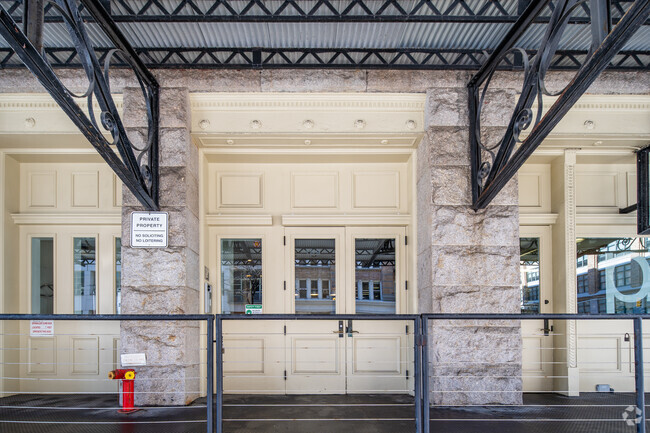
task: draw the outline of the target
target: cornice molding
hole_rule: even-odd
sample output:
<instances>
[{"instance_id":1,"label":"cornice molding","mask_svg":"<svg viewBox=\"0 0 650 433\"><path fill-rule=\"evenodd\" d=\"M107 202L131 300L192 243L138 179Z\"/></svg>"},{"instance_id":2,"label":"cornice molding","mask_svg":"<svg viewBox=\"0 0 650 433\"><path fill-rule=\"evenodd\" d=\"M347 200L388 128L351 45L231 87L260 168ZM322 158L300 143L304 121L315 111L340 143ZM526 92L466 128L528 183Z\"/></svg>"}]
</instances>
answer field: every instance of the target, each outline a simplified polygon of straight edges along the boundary
<instances>
[{"instance_id":1,"label":"cornice molding","mask_svg":"<svg viewBox=\"0 0 650 433\"><path fill-rule=\"evenodd\" d=\"M368 93L342 94L326 93L191 93L190 98L191 109L212 109L216 110L223 109L262 110L301 109L313 109L320 110L324 109L377 110L404 111L420 111L424 110L426 94Z\"/></svg>"},{"instance_id":2,"label":"cornice molding","mask_svg":"<svg viewBox=\"0 0 650 433\"><path fill-rule=\"evenodd\" d=\"M311 138L324 134L331 136L346 134L356 140L365 136L390 134L417 137L424 133L425 94L345 93L194 93L189 95L192 112L191 132L206 146L229 144L256 145L255 138L286 134L302 134L308 136L300 141L307 145L317 144ZM373 145L390 142L387 136L375 141L371 140ZM250 138L241 143L241 136Z\"/></svg>"},{"instance_id":3,"label":"cornice molding","mask_svg":"<svg viewBox=\"0 0 650 433\"><path fill-rule=\"evenodd\" d=\"M282 215L282 225L287 226L406 226L412 223L410 215L406 214L395 215L391 214L387 215Z\"/></svg>"},{"instance_id":4,"label":"cornice molding","mask_svg":"<svg viewBox=\"0 0 650 433\"><path fill-rule=\"evenodd\" d=\"M11 216L15 224L20 225L109 225L121 225L121 213L109 213L99 214L91 213L87 214L69 213L58 213L54 214L36 213L13 213Z\"/></svg>"},{"instance_id":5,"label":"cornice molding","mask_svg":"<svg viewBox=\"0 0 650 433\"><path fill-rule=\"evenodd\" d=\"M580 214L576 215L576 225L625 225L636 226L637 220L636 213L632 214Z\"/></svg>"},{"instance_id":6,"label":"cornice molding","mask_svg":"<svg viewBox=\"0 0 650 433\"><path fill-rule=\"evenodd\" d=\"M271 215L240 215L230 214L222 215L208 214L205 218L206 224L209 226L270 226L273 224Z\"/></svg>"},{"instance_id":7,"label":"cornice molding","mask_svg":"<svg viewBox=\"0 0 650 433\"><path fill-rule=\"evenodd\" d=\"M536 214L527 214L520 211L519 218L520 225L526 226L531 225L537 226L538 225L552 225L556 223L558 218L558 214L554 213Z\"/></svg>"},{"instance_id":8,"label":"cornice molding","mask_svg":"<svg viewBox=\"0 0 650 433\"><path fill-rule=\"evenodd\" d=\"M582 96L577 103L572 106L571 110L606 111L618 110L625 111L650 111L650 95L602 95L588 94ZM550 107L554 104L558 97L550 97L546 96L544 99L544 108L543 112L547 112Z\"/></svg>"},{"instance_id":9,"label":"cornice molding","mask_svg":"<svg viewBox=\"0 0 650 433\"><path fill-rule=\"evenodd\" d=\"M53 111L62 112L58 104L47 94L8 93L0 93L0 111ZM123 99L121 94L116 94L112 96L118 110L122 110L123 106ZM77 104L84 110L88 107L87 99L76 99ZM99 110L99 106L96 101L92 104L96 111Z\"/></svg>"}]
</instances>

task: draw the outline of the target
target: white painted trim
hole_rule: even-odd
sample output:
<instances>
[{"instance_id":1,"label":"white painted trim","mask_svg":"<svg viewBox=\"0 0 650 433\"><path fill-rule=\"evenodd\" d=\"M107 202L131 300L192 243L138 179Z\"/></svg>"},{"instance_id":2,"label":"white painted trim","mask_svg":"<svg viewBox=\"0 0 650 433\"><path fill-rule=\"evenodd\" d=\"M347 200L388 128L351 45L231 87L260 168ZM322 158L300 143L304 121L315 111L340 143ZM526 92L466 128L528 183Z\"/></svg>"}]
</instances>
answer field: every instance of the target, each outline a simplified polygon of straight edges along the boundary
<instances>
[{"instance_id":1,"label":"white painted trim","mask_svg":"<svg viewBox=\"0 0 650 433\"><path fill-rule=\"evenodd\" d=\"M536 214L530 214L520 213L519 218L521 226L527 226L534 225L539 226L548 225L552 225L556 223L558 218L558 214L554 213Z\"/></svg>"},{"instance_id":2,"label":"white painted trim","mask_svg":"<svg viewBox=\"0 0 650 433\"><path fill-rule=\"evenodd\" d=\"M205 146L242 145L346 145L387 145L414 146L424 132L424 110L426 97L424 93L285 93L191 93L190 100L192 114L191 133Z\"/></svg>"},{"instance_id":3,"label":"white painted trim","mask_svg":"<svg viewBox=\"0 0 650 433\"><path fill-rule=\"evenodd\" d=\"M207 214L205 218L207 226L272 226L272 215L223 215Z\"/></svg>"},{"instance_id":4,"label":"white painted trim","mask_svg":"<svg viewBox=\"0 0 650 433\"><path fill-rule=\"evenodd\" d=\"M15 224L20 225L110 225L121 225L121 213L96 213L82 214L76 213L72 214L66 213L13 213L11 216Z\"/></svg>"},{"instance_id":5,"label":"white painted trim","mask_svg":"<svg viewBox=\"0 0 650 433\"><path fill-rule=\"evenodd\" d=\"M622 95L585 94L572 106L572 110L584 110L609 112L613 110L624 110L637 111L650 110L650 95L632 95L628 94ZM545 95L544 100L544 106L543 113L547 112L550 108L557 100L559 96L550 97Z\"/></svg>"},{"instance_id":6,"label":"white painted trim","mask_svg":"<svg viewBox=\"0 0 650 433\"><path fill-rule=\"evenodd\" d=\"M282 225L287 226L408 226L411 221L411 216L407 214L401 215L282 215Z\"/></svg>"},{"instance_id":7,"label":"white painted trim","mask_svg":"<svg viewBox=\"0 0 650 433\"><path fill-rule=\"evenodd\" d=\"M351 109L402 111L424 110L426 95L422 93L310 93L288 92L266 92L262 93L190 93L190 104L192 109L208 109L241 110L245 111L252 110L258 111L263 110L273 111L284 110L310 110L315 109L340 110Z\"/></svg>"},{"instance_id":8,"label":"white painted trim","mask_svg":"<svg viewBox=\"0 0 650 433\"><path fill-rule=\"evenodd\" d=\"M26 110L33 111L51 111L62 112L61 108L49 94L45 93L4 93L0 95L0 111L22 111ZM123 98L122 94L112 94L113 101L120 112L123 107ZM81 99L74 99L78 106L84 110L87 108L88 105L86 97ZM93 108L99 109L99 104L94 100Z\"/></svg>"},{"instance_id":9,"label":"white painted trim","mask_svg":"<svg viewBox=\"0 0 650 433\"><path fill-rule=\"evenodd\" d=\"M629 215L621 214L585 214L581 215L579 213L576 217L576 225L631 225L636 227L637 219L636 214Z\"/></svg>"}]
</instances>

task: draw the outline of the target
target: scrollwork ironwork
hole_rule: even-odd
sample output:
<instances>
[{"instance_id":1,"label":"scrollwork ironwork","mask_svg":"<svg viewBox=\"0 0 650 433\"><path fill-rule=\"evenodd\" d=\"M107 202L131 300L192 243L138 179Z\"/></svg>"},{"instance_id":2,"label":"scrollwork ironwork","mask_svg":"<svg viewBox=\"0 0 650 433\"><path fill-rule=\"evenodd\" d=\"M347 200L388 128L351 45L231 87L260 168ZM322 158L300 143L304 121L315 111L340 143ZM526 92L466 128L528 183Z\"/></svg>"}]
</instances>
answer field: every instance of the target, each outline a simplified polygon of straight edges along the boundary
<instances>
[{"instance_id":1,"label":"scrollwork ironwork","mask_svg":"<svg viewBox=\"0 0 650 433\"><path fill-rule=\"evenodd\" d=\"M601 29L611 29L610 17L603 0L558 0L553 2L553 11L538 49L531 58L524 49L514 46L534 20L550 2L546 0L531 3L518 22L469 84L470 128L470 139L472 163L472 183L473 205L475 209L484 208L515 173L527 158L548 134L586 89L597 77L626 42L650 14L649 0L635 0L615 28L608 33ZM507 129L499 141L490 145L484 143L481 134L481 116L484 112L488 91L498 65L509 56L520 59L524 70L521 93L514 107ZM571 81L558 91L549 91L545 80L569 21L578 7L591 10L585 6L589 3L591 7L592 44L582 64ZM542 116L544 109L543 96L560 96L546 115ZM525 139L520 138L525 131L529 133ZM536 113L532 106L537 102Z\"/></svg>"},{"instance_id":2,"label":"scrollwork ironwork","mask_svg":"<svg viewBox=\"0 0 650 433\"><path fill-rule=\"evenodd\" d=\"M63 84L48 61L45 52L38 53L5 10L0 5L0 32L24 63L38 79L146 209L158 210L158 84L139 59L101 5L89 0L48 0L49 8L58 12L75 46L76 52L88 80L88 87L83 94L76 94ZM112 61L116 56L133 71L144 98L147 118L147 137L145 143L139 146L129 139L117 107L111 95L109 70ZM84 23L85 18L80 13L80 6L84 7L86 13L90 13L116 47L108 52L101 66ZM87 103L86 111L78 104L78 99L85 99ZM95 103L100 108L95 112ZM104 134L111 135L109 141ZM119 157L113 149L117 149Z\"/></svg>"}]
</instances>

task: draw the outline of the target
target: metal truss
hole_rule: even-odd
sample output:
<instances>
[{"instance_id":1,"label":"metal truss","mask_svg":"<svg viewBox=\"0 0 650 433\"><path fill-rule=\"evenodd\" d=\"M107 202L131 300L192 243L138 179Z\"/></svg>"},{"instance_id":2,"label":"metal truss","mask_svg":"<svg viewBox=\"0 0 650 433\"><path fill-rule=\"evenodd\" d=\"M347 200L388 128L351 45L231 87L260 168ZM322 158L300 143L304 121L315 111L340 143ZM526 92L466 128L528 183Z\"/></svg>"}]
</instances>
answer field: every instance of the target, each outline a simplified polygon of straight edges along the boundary
<instances>
[{"instance_id":1,"label":"metal truss","mask_svg":"<svg viewBox=\"0 0 650 433\"><path fill-rule=\"evenodd\" d=\"M523 10L530 0L490 0L479 3L457 0L451 2L443 8L440 3L433 0L422 0L409 6L397 0L348 0L342 1L320 0L285 0L281 2L260 0L217 0L210 2L191 0L176 0L166 7L167 2L152 0L137 2L126 0L100 0L110 10L112 19L116 22L326 22L446 22L515 23ZM9 4L6 8L18 23L21 18L19 15L20 5L24 0L2 0ZM631 0L612 0L614 14L624 15L625 7ZM537 17L535 22L549 22L554 8L548 7ZM569 23L588 23L590 19L583 14L578 13L569 19ZM46 6L45 22L62 22L61 17L55 15L47 16L50 7ZM589 6L585 4L581 9L589 15ZM614 17L615 23L619 17Z\"/></svg>"},{"instance_id":2,"label":"metal truss","mask_svg":"<svg viewBox=\"0 0 650 433\"><path fill-rule=\"evenodd\" d=\"M84 94L74 94L59 80L50 63L47 55L42 55L11 18L10 13L0 6L0 33L17 55L105 160L123 182L147 210L158 210L158 189L159 185L158 156L159 88L154 76L149 72L100 4L93 0L81 0L86 12L90 13L116 48L105 52L101 61L96 56L77 6L77 0L53 0L50 4L65 20L67 30L75 46L75 54L87 77L89 85ZM132 69L139 83L147 110L148 132L144 144L138 145L130 141L111 94L109 70L115 58ZM86 99L88 113L84 112L77 103L78 99ZM96 114L94 107L96 102L101 111ZM110 134L112 141L107 140L103 134ZM118 150L119 156L113 150L113 146Z\"/></svg>"},{"instance_id":3,"label":"metal truss","mask_svg":"<svg viewBox=\"0 0 650 433\"><path fill-rule=\"evenodd\" d=\"M615 27L612 27L609 15L609 2L605 0L557 0L553 2L555 8L542 40L538 53L531 59L525 51L516 48L517 41L550 1L532 2L479 71L468 83L469 100L471 179L474 210L485 208L512 177L606 67L610 65L626 42L647 19L650 14L650 0L635 0ZM574 11L588 1L591 7L591 31L592 41L590 50L576 74L565 88L554 94L545 87L545 76L553 61L556 51L567 25L567 21ZM481 112L489 106L485 100L490 98L489 87L492 76L508 53L516 53L525 67L521 93L515 105L505 133L500 140L488 142L489 134L481 128ZM545 96L559 96L543 117L543 97ZM525 139L519 138L524 131L528 133ZM532 108L537 103L536 115Z\"/></svg>"},{"instance_id":4,"label":"metal truss","mask_svg":"<svg viewBox=\"0 0 650 433\"><path fill-rule=\"evenodd\" d=\"M312 68L327 69L347 68L423 70L478 70L487 56L487 52L476 50L410 49L290 49L286 48L268 49L236 48L136 48L135 51L144 65L149 68L252 69ZM621 51L612 58L608 66L612 70L650 70L650 53L643 51ZM557 70L572 70L579 69L587 55L585 51L557 50L554 55L548 69ZM78 67L82 65L74 48L50 48L45 49L48 63L53 67ZM0 48L0 68L23 67L13 60L15 54L10 48ZM523 70L522 62L517 62L515 53L509 53L496 68L500 70ZM99 47L94 50L101 63L113 49ZM116 57L111 64L117 67L129 67L128 63ZM526 52L530 58L537 53L531 50Z\"/></svg>"}]
</instances>

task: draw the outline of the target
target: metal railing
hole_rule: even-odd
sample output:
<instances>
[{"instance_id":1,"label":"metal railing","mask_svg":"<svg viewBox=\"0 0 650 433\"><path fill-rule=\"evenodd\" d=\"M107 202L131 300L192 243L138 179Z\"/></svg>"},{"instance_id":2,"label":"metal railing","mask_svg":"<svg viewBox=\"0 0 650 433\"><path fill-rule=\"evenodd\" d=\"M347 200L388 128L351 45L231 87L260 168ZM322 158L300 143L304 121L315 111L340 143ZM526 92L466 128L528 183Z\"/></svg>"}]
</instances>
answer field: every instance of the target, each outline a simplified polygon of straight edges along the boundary
<instances>
[{"instance_id":1,"label":"metal railing","mask_svg":"<svg viewBox=\"0 0 650 433\"><path fill-rule=\"evenodd\" d=\"M423 341L431 342L429 328L434 327L442 321L451 323L460 322L479 331L481 327L489 327L491 322L515 323L515 328L520 329L523 321L543 321L544 326L536 336L566 336L553 332L548 326L549 321L571 322L604 320L629 321L633 322L634 381L634 397L635 405L621 404L599 404L600 408L626 407L635 409L628 414L631 418L627 425L635 425L637 433L646 433L646 416L644 380L643 343L642 319L650 319L650 315L599 315L576 314L422 314ZM469 392L460 386L455 389L438 389L430 390L431 379L438 379L435 374L430 376L430 367L436 363L429 359L430 350L422 350L423 381L422 404L424 433L437 430L430 425L437 422L446 422L471 421L471 419L443 418L432 420L430 416L432 408L431 401L432 394ZM501 417L497 419L481 419L480 421L516 422L520 423L533 422L537 423L544 422L551 424L556 420L537 417L533 419ZM562 418L561 422L573 422L582 423L592 421L606 424L616 422L623 424L627 420L623 418L611 419L586 419ZM470 390L469 393L495 392L524 394L521 383L514 391L502 390ZM531 392L557 394L569 394L569 389L559 390L555 387L548 391L538 390L526 391ZM458 404L457 408L474 406L485 407L497 406L501 408L509 404L479 404L474 405L470 404ZM523 379L530 376L520 375L493 376L502 379ZM448 403L439 407L446 408L453 408L453 398L438 398ZM564 408L571 407L576 408L593 407L593 405L563 404ZM556 351L567 351L569 347L557 347L553 346L545 349ZM564 379L568 381L568 376L552 375L550 379ZM602 352L612 349L608 347L589 348ZM549 361L555 365L568 363L568 359L564 361ZM601 364L606 361L592 360L591 364ZM573 343L575 351L585 348ZM514 406L524 409L528 406L524 403ZM523 365L523 360L519 359L512 364ZM494 361L486 363L498 370ZM542 404L542 409L552 407L548 404ZM464 361L456 359L454 364L460 364ZM522 352L523 347L519 346L516 350ZM549 379L548 376L542 375L537 377ZM498 346L491 350L500 350ZM474 377L481 378L481 374ZM495 326L504 326L498 323ZM546 361L540 361L541 365ZM574 330L574 335L578 333Z\"/></svg>"},{"instance_id":2,"label":"metal railing","mask_svg":"<svg viewBox=\"0 0 650 433\"><path fill-rule=\"evenodd\" d=\"M227 321L240 321L244 322L255 321L278 321L289 322L316 321L339 322L339 328L338 332L340 337L347 335L351 337L356 331L342 328L344 322L348 322L347 328L351 326L350 321L386 321L390 322L403 321L413 323L413 331L411 335L414 342L421 333L421 315L385 315L381 314L373 315L343 315L309 314L300 315L288 314L264 314L262 315L216 315L216 322L216 347L223 349L216 351L217 384L216 401L216 432L221 433L223 429L223 399L224 365L223 352L225 348L223 339L224 333L223 325ZM410 346L413 357L412 361L414 376L413 388L414 396L414 418L416 431L421 431L422 425L421 394L422 380L421 376L422 370L420 364L421 360L420 349L416 343ZM272 422L281 420L270 418L264 421ZM287 333L285 326L283 334L292 336L292 332ZM330 419L330 421L345 421L345 419ZM275 349L286 350L286 345ZM309 336L318 335L310 331ZM331 336L331 330L326 334ZM304 335L302 332L294 335ZM379 421L388 421L387 418Z\"/></svg>"},{"instance_id":3,"label":"metal railing","mask_svg":"<svg viewBox=\"0 0 650 433\"><path fill-rule=\"evenodd\" d=\"M0 380L17 382L55 383L44 391L40 387L32 391L22 391L20 383L13 385L8 389L2 388L3 400L9 404L0 403L0 409L3 415L0 419L0 430L4 431L5 427L21 425L21 430L28 428L27 424L38 424L33 428L42 429L44 425L57 425L71 428L76 427L83 431L90 425L116 425L126 429L130 426L171 423L195 426L205 423L207 432L214 432L213 368L214 364L214 315L80 315L0 314L0 321L3 325L1 336L3 342L10 342L0 347L3 354L0 364L4 371L11 368L23 372L50 365L55 377L35 374L10 376L3 374ZM169 400L186 392L200 397L202 382L207 386L206 404L163 406L156 402L137 409L146 409L145 416L134 415L122 416L115 415L121 407L118 402L117 382L100 375L114 368L119 368L118 348L115 343L102 345L100 339L119 340L119 333L108 333L81 327L80 323L117 321L121 323L172 322L196 322L197 347L183 346L182 350L196 350L199 354L197 363L192 366L199 371L198 377L184 377L194 388L177 387L178 383L167 377L142 375L136 374L135 398ZM26 330L25 321L53 321L55 331L46 337L56 339L48 349L34 349L27 338L40 339ZM97 347L74 347L74 339L97 338ZM43 363L30 357L38 352L45 353L52 352L53 363ZM62 356L67 359L68 369L72 374L62 377L56 374ZM79 383L89 383L93 383L91 391L75 390ZM145 346L147 338L140 338L132 337L131 344ZM142 391L138 390L138 382L147 382L155 387ZM84 359L84 354L94 354L98 357L90 361ZM90 379L83 374L74 372L79 371L90 372L96 378ZM206 323L206 332L201 335L200 322ZM206 367L206 377L200 377L201 365ZM34 399L46 394L45 404ZM26 396L32 400L17 400L15 396ZM205 352L205 362L201 361L201 352ZM33 417L29 417L29 411L38 414ZM74 355L80 355L81 359L77 362ZM197 411L204 412L204 416L197 415ZM148 363L150 368L158 368ZM17 324L10 327L7 323Z\"/></svg>"},{"instance_id":4,"label":"metal railing","mask_svg":"<svg viewBox=\"0 0 650 433\"><path fill-rule=\"evenodd\" d=\"M646 420L643 349L643 319L650 319L650 315L521 314L433 314L411 315L304 315L282 314L244 315L46 315L21 314L1 314L0 323L40 320L87 322L115 321L128 322L184 322L193 321L205 323L205 330L199 333L199 364L205 367L205 373L198 376L198 383L204 382L205 404L196 403L192 408L204 411L204 416L179 421L179 417L164 419L158 418L158 422L191 422L195 431L203 422L208 433L224 431L224 424L234 420L224 416L224 381L246 378L246 374L232 375L223 365L233 361L224 360L224 350L249 350L246 345L230 346L228 341L245 340L246 335L260 334L259 326L230 335L226 323L243 323L250 324L262 321L278 324L285 324L283 331L260 328L262 332L280 342L274 347L270 342L264 350L275 350L286 354L291 343L289 339L293 336L307 341L320 333L332 337L332 332L338 333L340 338L349 337L358 339L362 334L352 328L352 323L408 322L408 326L398 348L408 355L400 361L399 371L407 370L407 386L399 391L413 397L399 405L413 407L412 415L407 418L392 419L380 416L368 419L378 422L399 421L412 425L417 433L437 432L442 425L460 426L464 422L486 421L523 423L560 421L565 422L622 422L626 419L612 419L595 417L591 419L579 419L570 415L593 404L578 404L581 400L572 400L556 406L565 411L561 421L541 416L542 411L553 410L554 404L531 404L520 399L534 392L553 394L567 394L570 389L553 385L549 390L535 389L524 393L523 381L532 379L569 381L568 373L558 373L558 365L567 364L561 368L568 368L568 344L561 344L570 332L554 331L548 324L552 322L557 327L585 321L631 321L630 331L625 332L625 341L629 341L627 333L634 334L629 343L629 373L619 375L632 387L632 377L634 385L634 393L598 394L602 398L597 406L610 413L617 407L633 407L635 412L629 414L637 432L646 433ZM553 358L549 361L539 360L541 366L546 362L552 364L551 375L544 373L531 376L522 370L524 347L522 341L526 338L558 338L550 347L540 347L538 351L548 350L560 355L558 359ZM601 366L612 361L605 358L609 350L616 350L619 357L623 350L595 345L583 347L580 339L572 343L574 351L587 350L602 358L582 359L581 364ZM0 348L5 355L9 352L30 350L24 341L16 346L7 344L28 336L24 328L11 330L6 325L2 331L2 340L5 344ZM490 333L490 327L503 327L503 339L512 338L517 339L510 348L511 352L519 355L503 360L490 357L490 350L495 352L510 347L505 343L501 347ZM468 414L472 408L498 408L499 415L490 419L473 419ZM338 330L309 330L302 328L306 323L316 321L324 323L339 322ZM475 384L482 379L487 383L500 383L503 388L491 389L474 386L464 387L462 379ZM529 335L520 333L526 321L538 321L544 325ZM588 334L596 340L613 337L623 341L620 332L608 333L601 328L600 332ZM72 333L64 334L69 337L100 336L97 332L78 328ZM27 378L20 375L14 377L3 374L2 380L40 380L43 384L48 380L72 380L68 379ZM456 346L452 357L449 351L432 359L432 350L442 350L453 341ZM134 418L120 418L106 423L131 424L142 423ZM68 409L72 410L117 409L112 407L94 407L85 405ZM463 331L482 339L479 345L466 344L478 341L463 336ZM382 405L362 402L355 405L365 411L369 407ZM320 418L306 421L345 421L345 418ZM280 422L284 420L271 417L266 419L257 418L256 422ZM327 401L322 403L303 406L345 406ZM162 407L151 406L151 416L164 412ZM115 346L99 349L111 351L115 357L120 349ZM481 371L475 372L471 369L482 361L485 365ZM342 369L347 381L351 368L346 364ZM287 366L290 360L283 357L285 364L284 380L287 380ZM263 393L270 390L261 386L251 392ZM31 364L29 359L23 358L14 364ZM381 331L371 331L368 335L380 338ZM11 408L29 409L29 405L19 404ZM534 418L528 417L521 409L532 411ZM69 351L75 348L57 347L58 351ZM328 391L346 393L342 390L334 387ZM385 361L373 358L370 362L376 364ZM47 423L41 414L37 423ZM5 418L0 420L0 424L13 422ZM304 350L314 349L313 345L305 345ZM454 404L454 395L463 396ZM2 388L5 395L12 393L9 389ZM445 327L447 334L436 333ZM328 348L314 347L323 353ZM10 407L0 402L0 409ZM384 374L378 366L378 377ZM176 410L187 406L171 406ZM574 326L572 335L579 334ZM513 368L501 368L500 363ZM238 405L226 403L227 408ZM294 418L290 421L301 421L300 417ZM317 359L305 362L324 362ZM6 362L7 357L3 355L2 364ZM450 364L454 368L442 369ZM260 405L274 407L272 403ZM507 396L500 400L496 395ZM348 359L343 355L344 362L349 363ZM634 366L633 377L631 368L632 362ZM314 387L313 393L321 392ZM15 393L21 394L19 387ZM66 424L59 420L56 424ZM304 391L311 390L307 385ZM103 394L116 394L112 391ZM489 359L480 359L481 355ZM49 409L67 409L61 407ZM491 397L478 398L482 395ZM409 379L409 369L412 373Z\"/></svg>"}]
</instances>

